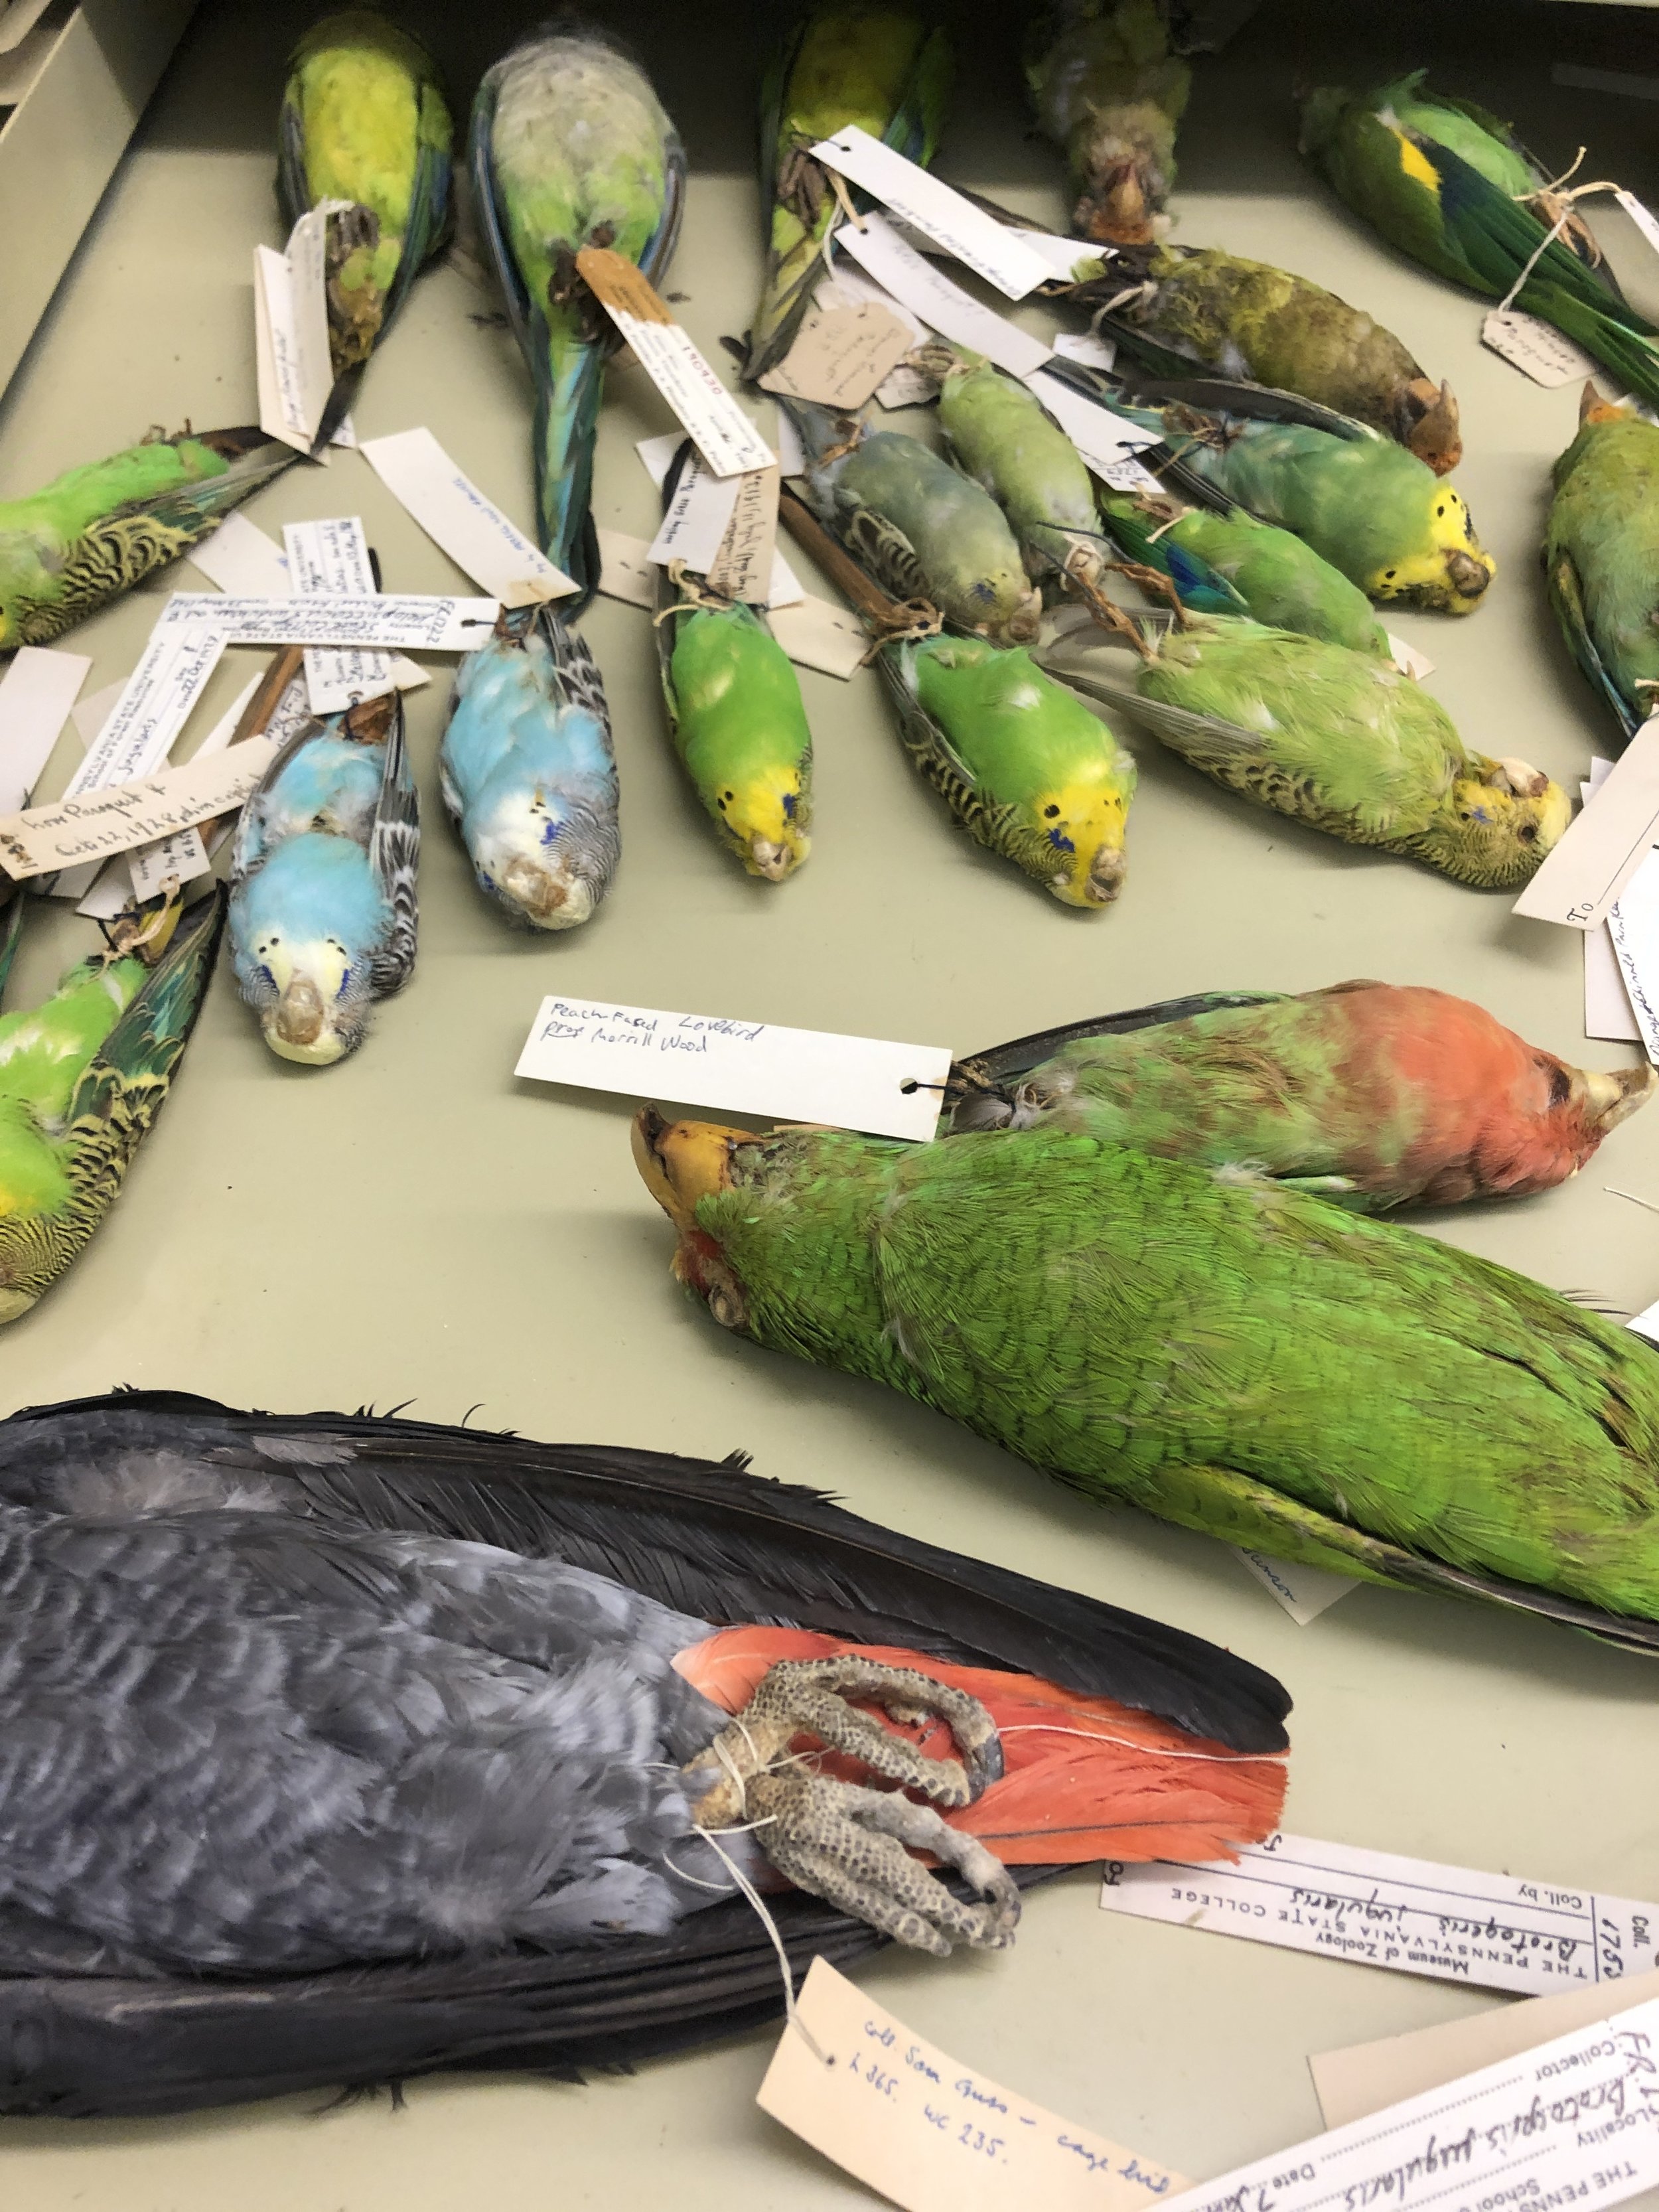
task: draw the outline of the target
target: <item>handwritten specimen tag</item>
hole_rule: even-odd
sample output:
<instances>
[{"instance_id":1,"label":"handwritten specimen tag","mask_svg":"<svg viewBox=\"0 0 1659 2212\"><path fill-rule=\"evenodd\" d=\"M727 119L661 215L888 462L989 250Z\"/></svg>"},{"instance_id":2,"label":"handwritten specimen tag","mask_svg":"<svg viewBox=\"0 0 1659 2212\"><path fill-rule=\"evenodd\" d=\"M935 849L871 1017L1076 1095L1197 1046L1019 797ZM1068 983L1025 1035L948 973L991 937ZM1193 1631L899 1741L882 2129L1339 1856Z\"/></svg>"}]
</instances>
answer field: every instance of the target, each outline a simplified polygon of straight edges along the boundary
<instances>
[{"instance_id":1,"label":"handwritten specimen tag","mask_svg":"<svg viewBox=\"0 0 1659 2212\"><path fill-rule=\"evenodd\" d=\"M327 592L374 595L377 590L366 536L359 517L341 517L286 525L283 533L294 591L307 596ZM342 712L360 702L382 696L394 688L390 657L382 651L361 648L345 652L307 651L304 660L312 712L319 716Z\"/></svg>"},{"instance_id":2,"label":"handwritten specimen tag","mask_svg":"<svg viewBox=\"0 0 1659 2212\"><path fill-rule=\"evenodd\" d=\"M835 234L835 242L881 284L943 337L981 354L1017 377L1032 374L1051 356L1049 348L969 295L907 243L878 212L870 213L862 229L846 223Z\"/></svg>"},{"instance_id":3,"label":"handwritten specimen tag","mask_svg":"<svg viewBox=\"0 0 1659 2212\"><path fill-rule=\"evenodd\" d=\"M429 430L424 427L363 442L361 450L386 485L425 532L479 586L510 608L537 605L574 593L579 587L461 471Z\"/></svg>"},{"instance_id":4,"label":"handwritten specimen tag","mask_svg":"<svg viewBox=\"0 0 1659 2212\"><path fill-rule=\"evenodd\" d=\"M1091 471L1118 489L1133 488L1121 480L1128 469L1134 477L1161 489L1133 457L1162 443L1161 433L1124 420L1048 372L1037 371L1023 380L1066 433Z\"/></svg>"},{"instance_id":5,"label":"handwritten specimen tag","mask_svg":"<svg viewBox=\"0 0 1659 2212\"><path fill-rule=\"evenodd\" d=\"M750 477L720 479L707 471L695 450L682 470L675 493L648 553L649 560L665 566L678 559L696 573L708 577L732 530L738 503ZM642 464L660 489L683 440L672 434L640 441L636 448ZM770 584L769 604L775 607L799 603L805 596L801 586L774 544L769 563ZM774 542L777 494L771 493Z\"/></svg>"},{"instance_id":6,"label":"handwritten specimen tag","mask_svg":"<svg viewBox=\"0 0 1659 2212\"><path fill-rule=\"evenodd\" d=\"M1608 912L1607 929L1632 1015L1650 1060L1659 1065L1659 853L1650 853Z\"/></svg>"},{"instance_id":7,"label":"handwritten specimen tag","mask_svg":"<svg viewBox=\"0 0 1659 2212\"><path fill-rule=\"evenodd\" d=\"M283 596L295 589L288 559L271 538L238 510L230 514L212 534L191 546L185 557L219 589L226 592L248 596Z\"/></svg>"},{"instance_id":8,"label":"handwritten specimen tag","mask_svg":"<svg viewBox=\"0 0 1659 2212\"><path fill-rule=\"evenodd\" d=\"M1659 221L1641 200L1626 190L1616 189L1613 196L1653 250L1659 252Z\"/></svg>"},{"instance_id":9,"label":"handwritten specimen tag","mask_svg":"<svg viewBox=\"0 0 1659 2212\"><path fill-rule=\"evenodd\" d=\"M1584 1022L1586 1037L1606 1041L1641 1042L1641 1033L1632 1012L1612 935L1612 915L1618 911L1616 904L1607 922L1583 934ZM1612 769L1612 761L1592 756L1589 780L1579 784L1581 805L1587 806ZM1638 882L1644 868L1659 869L1659 860L1650 854L1632 882Z\"/></svg>"},{"instance_id":10,"label":"handwritten specimen tag","mask_svg":"<svg viewBox=\"0 0 1659 2212\"><path fill-rule=\"evenodd\" d=\"M620 333L696 443L712 472L720 477L771 466L776 458L690 337L636 266L609 248L586 247L577 256L578 270L605 308Z\"/></svg>"},{"instance_id":11,"label":"handwritten specimen tag","mask_svg":"<svg viewBox=\"0 0 1659 2212\"><path fill-rule=\"evenodd\" d=\"M928 343L932 336L929 325L865 270L842 255L835 261L831 274L818 286L814 306L820 311L870 302L878 305L911 332L913 347ZM880 404L887 410L929 402L936 392L933 381L915 368L901 363L884 379L874 395ZM800 472L802 463L785 451L785 439L798 446L793 427L781 412L778 426L780 457L786 477Z\"/></svg>"},{"instance_id":12,"label":"handwritten specimen tag","mask_svg":"<svg viewBox=\"0 0 1659 2212\"><path fill-rule=\"evenodd\" d=\"M323 202L301 216L290 233L285 253L262 247L254 248L257 369L261 428L270 436L309 453L320 424L333 381L329 339L325 286L325 256L328 216L340 203Z\"/></svg>"},{"instance_id":13,"label":"handwritten specimen tag","mask_svg":"<svg viewBox=\"0 0 1659 2212\"><path fill-rule=\"evenodd\" d=\"M1280 1833L1242 1850L1239 1865L1163 1863L1109 1868L1101 1899L1102 1909L1230 1933L1293 1949L1316 1951L1431 1978L1532 1994L1577 1983L1609 1980L1659 1966L1659 1906L1506 1875L1491 1875Z\"/></svg>"},{"instance_id":14,"label":"handwritten specimen tag","mask_svg":"<svg viewBox=\"0 0 1659 2212\"><path fill-rule=\"evenodd\" d=\"M280 597L173 593L156 625L156 635L176 641L182 634L211 635L223 644L365 646L411 651L459 653L481 647L493 631L500 609L497 600L408 594L321 594Z\"/></svg>"},{"instance_id":15,"label":"handwritten specimen tag","mask_svg":"<svg viewBox=\"0 0 1659 2212\"><path fill-rule=\"evenodd\" d=\"M223 654L225 639L217 633L188 634L158 627L94 744L89 748L65 793L67 798L147 775L163 761Z\"/></svg>"},{"instance_id":16,"label":"handwritten specimen tag","mask_svg":"<svg viewBox=\"0 0 1659 2212\"><path fill-rule=\"evenodd\" d=\"M514 1072L522 1077L789 1121L817 1122L916 1141L932 1139L951 1060L948 1048L913 1045L719 1018L550 996L544 1000Z\"/></svg>"},{"instance_id":17,"label":"handwritten specimen tag","mask_svg":"<svg viewBox=\"0 0 1659 2212\"><path fill-rule=\"evenodd\" d=\"M969 2069L922 2039L819 1957L814 1959L796 2005L804 2033L787 2026L756 2099L760 2107L827 2157L908 2212L1139 2212L1186 2187L1184 2178L1068 2122Z\"/></svg>"},{"instance_id":18,"label":"handwritten specimen tag","mask_svg":"<svg viewBox=\"0 0 1659 2212\"><path fill-rule=\"evenodd\" d=\"M1573 821L1513 906L1515 914L1586 930L1598 927L1659 836L1659 715L1643 723L1589 806Z\"/></svg>"},{"instance_id":19,"label":"handwritten specimen tag","mask_svg":"<svg viewBox=\"0 0 1659 2212\"><path fill-rule=\"evenodd\" d=\"M209 870L210 854L234 824L228 813L216 823L190 827L131 853L125 866L134 896L141 902L160 895L170 882L176 886L187 884ZM252 678L230 707L198 746L191 762L204 762L222 753L237 737L245 714L267 678L261 674ZM287 732L254 730L248 734L287 735ZM212 847L205 841L204 829L213 837ZM109 871L118 881L121 869Z\"/></svg>"},{"instance_id":20,"label":"handwritten specimen tag","mask_svg":"<svg viewBox=\"0 0 1659 2212\"><path fill-rule=\"evenodd\" d=\"M924 169L853 124L812 147L812 156L873 194L908 224L933 239L955 258L1012 300L1018 300L1051 276L1049 262L1024 243L1022 232L1005 226Z\"/></svg>"},{"instance_id":21,"label":"handwritten specimen tag","mask_svg":"<svg viewBox=\"0 0 1659 2212\"><path fill-rule=\"evenodd\" d=\"M1584 380L1596 370L1595 360L1552 325L1522 310L1493 310L1485 317L1481 330L1482 342L1539 384L1550 389Z\"/></svg>"},{"instance_id":22,"label":"handwritten specimen tag","mask_svg":"<svg viewBox=\"0 0 1659 2212\"><path fill-rule=\"evenodd\" d=\"M1359 1585L1355 1579L1296 1562L1280 1559L1251 1548L1234 1545L1231 1547L1255 1578L1261 1583L1297 1626L1307 1626Z\"/></svg>"},{"instance_id":23,"label":"handwritten specimen tag","mask_svg":"<svg viewBox=\"0 0 1659 2212\"><path fill-rule=\"evenodd\" d=\"M809 319L782 362L759 380L762 388L850 412L861 409L915 347L911 329L879 302L872 301L827 310Z\"/></svg>"},{"instance_id":24,"label":"handwritten specimen tag","mask_svg":"<svg viewBox=\"0 0 1659 2212\"><path fill-rule=\"evenodd\" d=\"M22 810L36 780L52 751L92 664L90 658L46 648L22 647L15 652L0 680L0 813Z\"/></svg>"},{"instance_id":25,"label":"handwritten specimen tag","mask_svg":"<svg viewBox=\"0 0 1659 2212\"><path fill-rule=\"evenodd\" d=\"M765 607L769 602L781 489L781 471L775 465L769 470L747 473L737 478L733 508L707 579L711 589L733 600Z\"/></svg>"},{"instance_id":26,"label":"handwritten specimen tag","mask_svg":"<svg viewBox=\"0 0 1659 2212\"><path fill-rule=\"evenodd\" d=\"M1368 2212L1368 2209L1439 2205L1443 2212L1553 2212L1557 2207L1611 2207L1659 2180L1659 1999L1607 2018L1224 2175L1170 2200L1182 2212Z\"/></svg>"},{"instance_id":27,"label":"handwritten specimen tag","mask_svg":"<svg viewBox=\"0 0 1659 2212\"><path fill-rule=\"evenodd\" d=\"M805 594L798 603L772 607L768 616L771 629L793 661L845 681L862 666L870 641L854 616L811 594ZM619 601L649 610L654 608L655 574L646 542L600 526L598 532L602 564L601 592Z\"/></svg>"},{"instance_id":28,"label":"handwritten specimen tag","mask_svg":"<svg viewBox=\"0 0 1659 2212\"><path fill-rule=\"evenodd\" d=\"M240 806L269 766L276 748L272 741L259 738L204 762L196 759L138 781L92 790L84 795L0 818L0 860L11 875L26 878L132 849Z\"/></svg>"}]
</instances>

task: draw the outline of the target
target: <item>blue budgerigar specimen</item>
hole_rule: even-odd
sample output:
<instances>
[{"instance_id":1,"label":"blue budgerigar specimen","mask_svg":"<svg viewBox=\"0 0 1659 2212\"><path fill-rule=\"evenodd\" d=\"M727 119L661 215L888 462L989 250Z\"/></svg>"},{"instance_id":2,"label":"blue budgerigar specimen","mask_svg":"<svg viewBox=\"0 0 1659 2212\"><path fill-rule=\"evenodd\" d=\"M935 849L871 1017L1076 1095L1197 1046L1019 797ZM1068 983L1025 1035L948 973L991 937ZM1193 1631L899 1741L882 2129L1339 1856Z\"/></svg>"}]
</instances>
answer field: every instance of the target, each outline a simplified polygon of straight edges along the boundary
<instances>
[{"instance_id":1,"label":"blue budgerigar specimen","mask_svg":"<svg viewBox=\"0 0 1659 2212\"><path fill-rule=\"evenodd\" d=\"M577 255L587 246L613 250L654 281L667 265L678 234L684 190L686 159L677 133L645 74L605 32L564 17L520 41L484 76L473 111L470 164L479 221L505 295L509 317L538 391L535 447L541 542L549 557L582 587L583 599L567 603L566 614L577 613L598 584L599 555L590 508L592 453L605 358L617 347L614 327L577 270Z\"/></svg>"},{"instance_id":2,"label":"blue budgerigar specimen","mask_svg":"<svg viewBox=\"0 0 1659 2212\"><path fill-rule=\"evenodd\" d=\"M464 658L455 682L439 760L443 794L483 889L520 921L543 929L568 929L587 921L605 895L619 856L618 784L606 702L599 671L584 641L545 607L504 615L489 644Z\"/></svg>"},{"instance_id":3,"label":"blue budgerigar specimen","mask_svg":"<svg viewBox=\"0 0 1659 2212\"><path fill-rule=\"evenodd\" d=\"M243 997L258 1012L266 1042L282 1058L315 1067L337 1063L362 1042L374 1003L401 988L413 969L416 950L419 803L405 747L401 702L392 694L320 723L307 718L286 741L242 816L234 852L229 925L235 970Z\"/></svg>"}]
</instances>

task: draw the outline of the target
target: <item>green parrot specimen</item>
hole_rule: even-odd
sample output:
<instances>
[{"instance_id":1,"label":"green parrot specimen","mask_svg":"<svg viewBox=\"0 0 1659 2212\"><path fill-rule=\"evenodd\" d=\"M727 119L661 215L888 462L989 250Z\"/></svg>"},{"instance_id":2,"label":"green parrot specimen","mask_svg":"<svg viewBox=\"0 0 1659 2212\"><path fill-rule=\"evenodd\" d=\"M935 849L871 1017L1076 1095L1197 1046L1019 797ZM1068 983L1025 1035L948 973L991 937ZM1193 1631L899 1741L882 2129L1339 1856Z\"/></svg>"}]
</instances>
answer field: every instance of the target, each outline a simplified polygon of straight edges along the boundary
<instances>
[{"instance_id":1,"label":"green parrot specimen","mask_svg":"<svg viewBox=\"0 0 1659 2212\"><path fill-rule=\"evenodd\" d=\"M1313 91L1302 109L1301 148L1347 204L1393 245L1437 273L1489 297L1506 299L1515 291L1514 306L1551 322L1613 371L1646 403L1659 404L1659 327L1629 307L1609 275L1600 269L1594 240L1504 123L1474 102L1430 94L1420 70L1358 98L1336 87ZM1565 216L1564 234L1551 234Z\"/></svg>"},{"instance_id":2,"label":"green parrot specimen","mask_svg":"<svg viewBox=\"0 0 1659 2212\"><path fill-rule=\"evenodd\" d=\"M807 459L805 492L812 511L855 559L899 600L926 600L955 627L1000 645L1030 643L1042 626L1042 599L1027 575L1019 546L995 500L916 439L897 432L867 432L859 422L817 405L786 398L781 402L799 430Z\"/></svg>"},{"instance_id":3,"label":"green parrot specimen","mask_svg":"<svg viewBox=\"0 0 1659 2212\"><path fill-rule=\"evenodd\" d=\"M1259 804L1350 843L1391 850L1479 889L1516 889L1528 879L1567 827L1570 804L1560 787L1523 762L1470 753L1440 703L1395 667L1316 640L1237 618L1199 617L1151 645L1133 683L1127 684L1068 655L1065 639L1044 654L1045 665L1067 682L1134 713L1167 747L1218 783Z\"/></svg>"},{"instance_id":4,"label":"green parrot specimen","mask_svg":"<svg viewBox=\"0 0 1659 2212\"><path fill-rule=\"evenodd\" d=\"M1266 1176L1364 1211L1522 1195L1554 1187L1581 1170L1604 1138L1659 1090L1659 1071L1645 1061L1621 1071L1583 1071L1528 1043L1473 1002L1427 988L1354 981L1298 995L1260 992L1201 994L1076 1024L981 1052L954 1066L945 1095L948 1132L1061 1127L1149 1153Z\"/></svg>"},{"instance_id":5,"label":"green parrot specimen","mask_svg":"<svg viewBox=\"0 0 1659 2212\"><path fill-rule=\"evenodd\" d=\"M151 943L84 960L65 975L54 996L36 1009L0 1016L0 1322L17 1319L65 1272L100 1224L163 1103L208 988L224 921L225 893L217 889L182 914L167 942L159 928Z\"/></svg>"},{"instance_id":6,"label":"green parrot specimen","mask_svg":"<svg viewBox=\"0 0 1659 2212\"><path fill-rule=\"evenodd\" d=\"M1119 395L1122 386L1075 362L1050 363L1052 372L1124 418L1163 434L1164 446L1141 453L1139 459L1190 499L1224 512L1236 506L1297 534L1373 600L1460 615L1478 608L1496 570L1496 562L1481 549L1466 503L1455 488L1393 440L1315 402L1218 378L1173 382L1137 381L1138 405Z\"/></svg>"},{"instance_id":7,"label":"green parrot specimen","mask_svg":"<svg viewBox=\"0 0 1659 2212\"><path fill-rule=\"evenodd\" d=\"M102 461L70 469L35 495L0 502L0 652L49 642L210 534L230 511L300 458L295 449L252 427L168 437L158 434Z\"/></svg>"},{"instance_id":8,"label":"green parrot specimen","mask_svg":"<svg viewBox=\"0 0 1659 2212\"><path fill-rule=\"evenodd\" d=\"M1236 1543L1363 1579L1484 1597L1659 1653L1659 1351L1619 1324L1475 1255L1248 1175L1148 1156L1058 1127L908 1146L822 1129L755 1134L695 1123L667 1124L648 1106L635 1123L635 1159L678 1234L674 1270L721 1325L769 1347L890 1384L1074 1486Z\"/></svg>"},{"instance_id":9,"label":"green parrot specimen","mask_svg":"<svg viewBox=\"0 0 1659 2212\"><path fill-rule=\"evenodd\" d=\"M484 76L473 107L470 166L479 217L538 394L535 448L541 544L549 558L580 586L581 597L559 602L562 618L574 619L597 588L600 564L590 503L593 447L606 358L617 349L616 329L578 271L575 257L586 247L610 248L653 280L663 273L678 238L687 167L680 139L641 70L599 29L566 21L524 39Z\"/></svg>"},{"instance_id":10,"label":"green parrot specimen","mask_svg":"<svg viewBox=\"0 0 1659 2212\"><path fill-rule=\"evenodd\" d=\"M1146 244L1168 222L1164 212L1176 176L1175 137L1191 89L1188 64L1171 51L1167 26L1155 0L1054 0L1035 20L1026 45L1025 72L1032 104L1043 133L1066 154L1073 198L1072 227L1079 236L1119 246Z\"/></svg>"},{"instance_id":11,"label":"green parrot specimen","mask_svg":"<svg viewBox=\"0 0 1659 2212\"><path fill-rule=\"evenodd\" d=\"M1546 533L1545 565L1550 597L1575 659L1613 710L1627 738L1659 707L1659 429L1631 410L1607 404L1591 384L1584 391L1578 434L1553 467L1554 495Z\"/></svg>"},{"instance_id":12,"label":"green parrot specimen","mask_svg":"<svg viewBox=\"0 0 1659 2212\"><path fill-rule=\"evenodd\" d=\"M1462 455L1458 406L1448 383L1434 384L1398 337L1335 295L1287 270L1214 249L1185 249L1160 244L1115 254L1099 276L1075 288L1073 299L1099 309L1095 323L1126 356L1158 376L1185 377L1194 363L1220 374L1296 393L1364 423L1404 445L1438 475L1449 473Z\"/></svg>"},{"instance_id":13,"label":"green parrot specimen","mask_svg":"<svg viewBox=\"0 0 1659 2212\"><path fill-rule=\"evenodd\" d=\"M942 131L953 68L950 41L943 28L931 31L905 11L853 2L814 7L786 36L769 70L763 94L761 126L762 189L771 208L765 287L749 334L745 379L763 375L788 351L824 271L827 236L841 216L841 203L811 147L854 125L920 165L930 164Z\"/></svg>"},{"instance_id":14,"label":"green parrot specimen","mask_svg":"<svg viewBox=\"0 0 1659 2212\"><path fill-rule=\"evenodd\" d=\"M711 592L705 580L677 562L658 569L656 635L665 702L672 742L700 801L748 875L781 883L804 862L811 852L812 740L794 667L760 612ZM669 472L665 486L665 502L675 495L689 442Z\"/></svg>"},{"instance_id":15,"label":"green parrot specimen","mask_svg":"<svg viewBox=\"0 0 1659 2212\"><path fill-rule=\"evenodd\" d=\"M318 435L325 442L348 409L368 359L401 307L415 277L445 243L451 216L453 121L435 65L423 47L377 11L356 8L322 18L304 34L292 54L279 121L278 195L289 227L322 200L346 204L329 223L326 268L331 362L337 381Z\"/></svg>"},{"instance_id":16,"label":"green parrot specimen","mask_svg":"<svg viewBox=\"0 0 1659 2212\"><path fill-rule=\"evenodd\" d=\"M1103 493L1098 504L1102 524L1130 562L1153 568L1169 577L1184 606L1194 613L1245 614L1267 627L1291 630L1388 661L1393 656L1387 633L1364 593L1294 532L1259 520L1243 509L1189 508L1168 497L1138 490Z\"/></svg>"}]
</instances>

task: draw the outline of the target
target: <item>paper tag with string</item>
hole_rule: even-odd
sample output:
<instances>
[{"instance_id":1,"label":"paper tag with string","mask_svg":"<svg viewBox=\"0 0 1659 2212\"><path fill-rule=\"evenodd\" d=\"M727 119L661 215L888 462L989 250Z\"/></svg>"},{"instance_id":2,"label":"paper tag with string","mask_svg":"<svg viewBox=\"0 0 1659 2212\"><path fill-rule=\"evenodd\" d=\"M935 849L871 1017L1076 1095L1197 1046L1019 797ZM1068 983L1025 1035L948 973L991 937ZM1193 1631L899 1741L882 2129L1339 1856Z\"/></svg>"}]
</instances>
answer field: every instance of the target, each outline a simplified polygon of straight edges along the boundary
<instances>
[{"instance_id":1,"label":"paper tag with string","mask_svg":"<svg viewBox=\"0 0 1659 2212\"><path fill-rule=\"evenodd\" d=\"M1584 380L1595 372L1598 364L1582 348L1540 318L1514 309L1493 309L1485 317L1481 328L1482 343L1547 389Z\"/></svg>"},{"instance_id":2,"label":"paper tag with string","mask_svg":"<svg viewBox=\"0 0 1659 2212\"><path fill-rule=\"evenodd\" d=\"M737 479L737 497L714 562L707 573L710 590L731 599L763 607L769 602L775 552L781 487L781 471L776 465L768 470L746 473Z\"/></svg>"}]
</instances>

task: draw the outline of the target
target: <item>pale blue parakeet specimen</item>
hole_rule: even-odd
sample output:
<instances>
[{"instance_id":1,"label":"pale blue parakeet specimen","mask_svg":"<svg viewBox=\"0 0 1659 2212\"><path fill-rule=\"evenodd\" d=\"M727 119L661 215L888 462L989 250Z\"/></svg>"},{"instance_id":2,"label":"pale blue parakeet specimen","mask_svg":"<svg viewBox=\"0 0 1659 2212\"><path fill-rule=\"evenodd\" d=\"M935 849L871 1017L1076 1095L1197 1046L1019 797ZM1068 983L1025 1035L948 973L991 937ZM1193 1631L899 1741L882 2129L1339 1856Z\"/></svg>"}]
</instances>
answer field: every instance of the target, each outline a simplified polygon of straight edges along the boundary
<instances>
[{"instance_id":1,"label":"pale blue parakeet specimen","mask_svg":"<svg viewBox=\"0 0 1659 2212\"><path fill-rule=\"evenodd\" d=\"M508 315L537 386L535 447L541 541L547 556L581 586L583 596L565 609L577 613L597 586L599 563L590 507L593 441L603 385L603 363L618 343L614 326L578 271L575 257L586 246L611 249L654 280L666 266L678 234L684 189L686 159L678 135L642 71L605 33L575 21L531 33L484 76L473 110L470 163L480 223L506 296Z\"/></svg>"},{"instance_id":2,"label":"pale blue parakeet specimen","mask_svg":"<svg viewBox=\"0 0 1659 2212\"><path fill-rule=\"evenodd\" d=\"M373 1004L402 988L413 969L416 931L416 872L419 844L418 799L406 753L401 702L393 694L323 722L307 721L287 741L243 814L234 852L229 925L234 968L243 998L257 1011L267 1044L284 1059L314 1066L331 1065L362 1042Z\"/></svg>"},{"instance_id":3,"label":"pale blue parakeet specimen","mask_svg":"<svg viewBox=\"0 0 1659 2212\"><path fill-rule=\"evenodd\" d=\"M619 855L618 786L607 707L599 671L586 644L545 606L532 612L504 615L489 644L463 659L453 689L439 760L443 794L483 890L519 921L543 929L568 929L587 921L605 895Z\"/></svg>"}]
</instances>

